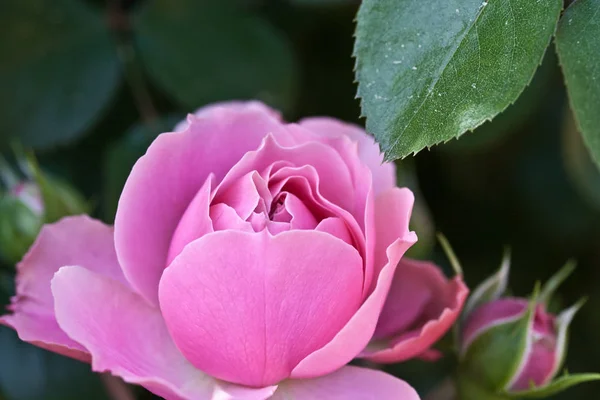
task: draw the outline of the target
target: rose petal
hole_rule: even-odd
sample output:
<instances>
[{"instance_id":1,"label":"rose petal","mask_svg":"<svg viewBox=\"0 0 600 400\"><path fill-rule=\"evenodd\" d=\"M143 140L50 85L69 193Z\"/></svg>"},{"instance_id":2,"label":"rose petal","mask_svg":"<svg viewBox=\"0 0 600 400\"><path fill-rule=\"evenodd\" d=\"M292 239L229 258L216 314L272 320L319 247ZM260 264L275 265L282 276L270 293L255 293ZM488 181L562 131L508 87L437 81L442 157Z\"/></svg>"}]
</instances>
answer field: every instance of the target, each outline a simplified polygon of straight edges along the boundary
<instances>
[{"instance_id":1,"label":"rose petal","mask_svg":"<svg viewBox=\"0 0 600 400\"><path fill-rule=\"evenodd\" d=\"M284 203L285 208L292 218L291 217L290 225L291 229L314 229L317 225L317 221L313 215L304 203L293 194L287 194Z\"/></svg>"},{"instance_id":2,"label":"rose petal","mask_svg":"<svg viewBox=\"0 0 600 400\"><path fill-rule=\"evenodd\" d=\"M210 217L212 221L213 229L215 231L230 229L239 230L249 232L254 232L252 225L247 221L242 220L233 208L225 204L219 203L210 207Z\"/></svg>"},{"instance_id":3,"label":"rose petal","mask_svg":"<svg viewBox=\"0 0 600 400\"><path fill-rule=\"evenodd\" d=\"M171 334L180 350L195 366L211 375L228 381L257 387L271 385L289 377L292 370L302 359L331 340L356 311L359 305L362 286L362 262L355 249L338 239L321 232L298 230L271 236L267 231L251 234L234 231L223 231L207 235L188 245L166 270L160 284L160 304ZM337 362L336 369L345 364Z\"/></svg>"},{"instance_id":4,"label":"rose petal","mask_svg":"<svg viewBox=\"0 0 600 400\"><path fill-rule=\"evenodd\" d=\"M318 184L320 193L331 202L338 205L344 209L353 212L354 189L349 172L344 161L336 151L330 147L318 142L309 142L291 147L283 147L273 135L268 135L264 140L258 150L246 153L242 158L228 173L217 190L221 192L232 186L242 177L249 172L265 170L279 160L284 160L297 167L311 166L316 170L320 180ZM272 175L269 180L269 185L274 180L276 172L271 169Z\"/></svg>"},{"instance_id":5,"label":"rose petal","mask_svg":"<svg viewBox=\"0 0 600 400\"><path fill-rule=\"evenodd\" d=\"M223 203L235 209L241 219L247 220L260 205L261 209L256 211L268 212L272 199L267 184L261 175L256 171L251 171L228 186L217 189L214 199L214 203Z\"/></svg>"},{"instance_id":6,"label":"rose petal","mask_svg":"<svg viewBox=\"0 0 600 400\"><path fill-rule=\"evenodd\" d=\"M327 138L340 136L342 135L347 136L358 143L358 154L361 159L370 169L373 177L373 185L376 196L381 193L395 186L396 182L396 172L394 163L384 163L383 155L373 137L369 135L360 127L356 125L343 122L332 118L322 117L313 117L304 119L299 122L300 125L317 133Z\"/></svg>"},{"instance_id":7,"label":"rose petal","mask_svg":"<svg viewBox=\"0 0 600 400\"><path fill-rule=\"evenodd\" d=\"M281 142L285 142L288 135L285 128L269 109L256 103L234 104L210 108L190 119L188 128L180 132L162 134L152 144L145 155L139 159L133 168L121 195L115 221L115 243L120 263L131 286L153 304L158 304L158 283L167 262L167 256L172 236L184 212L210 173L214 173L217 182L221 180L230 169L246 152L258 148L264 136L268 133L278 137Z\"/></svg>"},{"instance_id":8,"label":"rose petal","mask_svg":"<svg viewBox=\"0 0 600 400\"><path fill-rule=\"evenodd\" d=\"M272 175L270 184L271 190L276 192L283 191L294 193L319 221L331 217L336 217L344 221L352 238L351 242L361 255L364 262L365 276L365 280L368 279L367 272L373 272L371 267L367 241L369 238L373 239L373 235L368 235L363 232L358 222L351 213L335 204L331 202L321 195L319 188L320 177L315 169L311 165L306 165L302 167L284 167ZM374 225L372 215L371 216L367 225ZM370 213L373 210L369 209L366 213ZM372 205L372 202L367 202Z\"/></svg>"},{"instance_id":9,"label":"rose petal","mask_svg":"<svg viewBox=\"0 0 600 400\"><path fill-rule=\"evenodd\" d=\"M337 400L420 400L417 392L404 381L380 371L351 366L347 366L328 375L316 378L303 380L288 380L280 385L271 400L285 400L289 399L300 400L312 400L316 399Z\"/></svg>"},{"instance_id":10,"label":"rose petal","mask_svg":"<svg viewBox=\"0 0 600 400\"><path fill-rule=\"evenodd\" d=\"M459 316L469 291L459 276L449 281L445 278L440 269L432 263L403 258L399 264L385 305L382 312L374 335L374 339L385 339L385 341L377 341L360 355L374 362L385 363L400 362L421 355L425 352L448 331Z\"/></svg>"},{"instance_id":11,"label":"rose petal","mask_svg":"<svg viewBox=\"0 0 600 400\"><path fill-rule=\"evenodd\" d=\"M215 392L241 391L247 394L246 398L257 399L264 399L273 388L256 389L222 386L219 382L193 367L178 351L169 335L159 310L148 304L142 297L115 280L105 277L81 267L62 267L52 280L52 292L55 299L56 317L61 327L68 335L88 349L92 357L92 367L94 371L101 372L107 371L122 378L128 382L142 385L160 396L170 399L183 399L187 400L204 399L220 399L224 397L215 397Z\"/></svg>"},{"instance_id":12,"label":"rose petal","mask_svg":"<svg viewBox=\"0 0 600 400\"><path fill-rule=\"evenodd\" d=\"M346 224L341 218L333 217L328 218L324 219L319 223L315 229L316 231L320 231L328 233L342 240L350 245L354 246L353 240L351 235Z\"/></svg>"},{"instance_id":13,"label":"rose petal","mask_svg":"<svg viewBox=\"0 0 600 400\"><path fill-rule=\"evenodd\" d=\"M408 188L400 188L394 187L382 193L375 198L375 246L374 267L376 276L381 267L388 262L387 251L389 245L399 238L405 236L408 231L410 218L414 201L414 195Z\"/></svg>"},{"instance_id":14,"label":"rose petal","mask_svg":"<svg viewBox=\"0 0 600 400\"><path fill-rule=\"evenodd\" d=\"M220 113L225 114L221 117L224 118L228 116L226 115L232 111L244 112L251 109L256 110L257 113L265 113L275 120L282 122L281 114L277 111L258 101L227 101L225 102L219 102L204 106L196 110L189 118L193 120L204 117L209 117L218 118ZM184 131L189 126L189 122L185 120L177 124L174 130L175 132Z\"/></svg>"},{"instance_id":15,"label":"rose petal","mask_svg":"<svg viewBox=\"0 0 600 400\"><path fill-rule=\"evenodd\" d=\"M301 361L292 372L292 378L311 378L330 373L351 360L363 350L373 335L379 316L390 288L396 267L404 254L417 240L416 233L409 232L403 237L398 239L387 248L388 263L384 266L379 275L374 289L351 319L338 333L332 340L320 349L314 352Z\"/></svg>"},{"instance_id":16,"label":"rose petal","mask_svg":"<svg viewBox=\"0 0 600 400\"><path fill-rule=\"evenodd\" d=\"M430 349L432 348L428 349L424 352L418 355L416 358L422 361L429 362L435 362L439 360L443 357L443 353L440 351L436 349Z\"/></svg>"},{"instance_id":17,"label":"rose petal","mask_svg":"<svg viewBox=\"0 0 600 400\"><path fill-rule=\"evenodd\" d=\"M179 254L188 243L204 235L213 231L212 222L210 218L210 212L211 192L214 185L214 175L210 174L187 208L178 224L171 241L167 261L167 265Z\"/></svg>"},{"instance_id":18,"label":"rose petal","mask_svg":"<svg viewBox=\"0 0 600 400\"><path fill-rule=\"evenodd\" d=\"M471 343L480 333L497 324L510 321L519 318L524 315L528 308L528 300L519 298L506 297L482 305L471 313L463 325L461 335L461 342L462 350L468 348Z\"/></svg>"},{"instance_id":19,"label":"rose petal","mask_svg":"<svg viewBox=\"0 0 600 400\"><path fill-rule=\"evenodd\" d=\"M65 217L56 223L44 226L31 248L17 267L17 293L8 309L14 313L0 317L0 322L15 329L21 339L61 354L85 361L89 361L89 355L84 347L67 336L57 324L54 311L54 301L50 288L50 281L55 273L60 267L70 264L78 264L124 283L125 281L116 258L113 241L113 228L86 216Z\"/></svg>"},{"instance_id":20,"label":"rose petal","mask_svg":"<svg viewBox=\"0 0 600 400\"><path fill-rule=\"evenodd\" d=\"M552 373L555 367L556 363L561 361L556 359L557 354L555 344L548 341L536 341L534 340L527 361L523 368L519 373L518 377L509 387L509 391L517 391L530 389L532 382L537 386L545 385L553 377Z\"/></svg>"}]
</instances>

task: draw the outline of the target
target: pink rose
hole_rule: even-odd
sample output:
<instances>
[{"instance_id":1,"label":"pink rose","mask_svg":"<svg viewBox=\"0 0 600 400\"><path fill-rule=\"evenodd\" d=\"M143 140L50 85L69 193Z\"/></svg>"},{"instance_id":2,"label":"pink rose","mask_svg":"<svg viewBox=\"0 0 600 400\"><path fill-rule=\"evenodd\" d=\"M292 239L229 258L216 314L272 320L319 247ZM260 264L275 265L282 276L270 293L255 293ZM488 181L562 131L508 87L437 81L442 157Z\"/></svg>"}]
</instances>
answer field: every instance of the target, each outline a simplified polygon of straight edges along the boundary
<instances>
[{"instance_id":1,"label":"pink rose","mask_svg":"<svg viewBox=\"0 0 600 400\"><path fill-rule=\"evenodd\" d=\"M360 128L325 118L309 118L297 124L285 124L276 112L257 102L236 102L205 107L176 128L177 132L160 135L133 168L120 199L114 229L84 216L67 218L46 227L19 266L17 295L2 322L16 329L23 340L91 363L94 371L108 371L168 399L419 399L415 391L402 381L382 372L345 365L359 355L391 363L423 354L446 332L462 307L467 290L459 276L450 282L431 264L401 259L404 253L418 238L408 227L413 200L411 191L395 187L394 164L383 164L377 145Z\"/></svg>"}]
</instances>

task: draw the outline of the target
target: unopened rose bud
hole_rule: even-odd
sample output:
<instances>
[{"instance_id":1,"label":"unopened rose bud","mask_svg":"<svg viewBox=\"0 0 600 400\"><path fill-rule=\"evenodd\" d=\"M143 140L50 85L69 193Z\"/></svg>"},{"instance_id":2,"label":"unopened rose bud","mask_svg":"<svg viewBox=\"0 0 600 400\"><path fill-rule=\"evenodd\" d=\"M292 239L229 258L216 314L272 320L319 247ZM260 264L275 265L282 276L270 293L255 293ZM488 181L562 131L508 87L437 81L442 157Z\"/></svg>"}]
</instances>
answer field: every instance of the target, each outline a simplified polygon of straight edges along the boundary
<instances>
[{"instance_id":1,"label":"unopened rose bud","mask_svg":"<svg viewBox=\"0 0 600 400\"><path fill-rule=\"evenodd\" d=\"M43 223L44 208L39 189L36 184L23 182L18 184L0 198L0 253L4 259L10 263L14 263L18 261L32 244L38 233Z\"/></svg>"},{"instance_id":2,"label":"unopened rose bud","mask_svg":"<svg viewBox=\"0 0 600 400\"><path fill-rule=\"evenodd\" d=\"M32 158L27 161L25 175L29 175L29 179L20 179L17 171L12 170L4 160L0 163L0 175L5 189L4 193L0 193L0 257L10 264L18 262L27 251L37 236L43 224L54 222L65 216L84 213L87 211L87 206L81 195L68 185L40 171Z\"/></svg>"},{"instance_id":3,"label":"unopened rose bud","mask_svg":"<svg viewBox=\"0 0 600 400\"><path fill-rule=\"evenodd\" d=\"M541 291L536 290L531 299L512 297L500 297L506 288L508 276L508 258L506 258L499 272L477 288L467 303L460 328L459 344L460 356L460 365L458 377L459 398L463 400L494 400L548 396L581 382L600 378L599 374L586 374L566 376L553 380L559 373L565 357L567 346L567 330L574 316L583 303L582 301L557 315L548 312L547 305L551 296L558 286L572 271L575 266L568 264L547 283Z\"/></svg>"}]
</instances>

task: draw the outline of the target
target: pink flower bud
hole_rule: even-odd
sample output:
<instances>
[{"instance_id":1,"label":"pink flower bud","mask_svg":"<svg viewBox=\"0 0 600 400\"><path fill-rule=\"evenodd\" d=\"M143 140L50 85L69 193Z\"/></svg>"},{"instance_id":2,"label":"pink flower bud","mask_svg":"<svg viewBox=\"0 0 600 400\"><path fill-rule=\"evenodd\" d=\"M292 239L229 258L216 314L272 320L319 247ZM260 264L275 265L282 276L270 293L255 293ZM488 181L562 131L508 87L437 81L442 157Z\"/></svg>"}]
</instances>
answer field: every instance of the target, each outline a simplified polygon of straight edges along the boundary
<instances>
[{"instance_id":1,"label":"pink flower bud","mask_svg":"<svg viewBox=\"0 0 600 400\"><path fill-rule=\"evenodd\" d=\"M583 303L583 300L557 315L547 312L547 305L558 287L574 269L574 263L569 263L552 277L540 290L536 289L530 299L514 297L501 297L508 286L509 257L507 253L499 271L476 288L465 306L459 329L460 364L457 379L459 398L463 400L501 400L515 398L540 398L550 396L579 383L600 379L600 374L583 374L567 375L554 379L560 370L566 354L568 326Z\"/></svg>"},{"instance_id":2,"label":"pink flower bud","mask_svg":"<svg viewBox=\"0 0 600 400\"><path fill-rule=\"evenodd\" d=\"M506 349L506 356L516 368L514 372L505 385L506 391L515 391L528 389L532 383L536 386L542 386L551 381L558 371L563 358L565 341L563 337L559 344L559 328L556 317L548 313L543 304L537 304L535 308L531 321L526 328L526 347L521 351L510 351L513 349ZM500 299L484 304L472 312L465 322L463 329L461 350L462 354L466 354L471 344L484 334L493 334L494 330L501 331L503 326L511 324L528 317L529 303L527 299L509 297Z\"/></svg>"},{"instance_id":3,"label":"pink flower bud","mask_svg":"<svg viewBox=\"0 0 600 400\"><path fill-rule=\"evenodd\" d=\"M42 197L40 191L39 187L36 183L32 182L21 182L12 188L10 192L9 191L9 196L13 197L17 199L29 209L33 213L38 216L42 216L44 212L44 205Z\"/></svg>"}]
</instances>

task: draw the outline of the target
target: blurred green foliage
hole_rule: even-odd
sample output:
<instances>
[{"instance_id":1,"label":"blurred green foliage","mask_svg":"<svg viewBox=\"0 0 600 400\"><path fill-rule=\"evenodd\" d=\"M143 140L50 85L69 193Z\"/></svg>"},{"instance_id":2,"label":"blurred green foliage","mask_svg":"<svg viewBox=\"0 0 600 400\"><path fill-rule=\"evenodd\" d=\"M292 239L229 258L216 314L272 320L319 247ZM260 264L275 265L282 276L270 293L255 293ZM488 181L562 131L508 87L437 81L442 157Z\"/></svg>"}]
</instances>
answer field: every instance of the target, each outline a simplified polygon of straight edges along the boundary
<instances>
[{"instance_id":1,"label":"blurred green foliage","mask_svg":"<svg viewBox=\"0 0 600 400\"><path fill-rule=\"evenodd\" d=\"M327 115L360 123L352 57L354 18L359 2L348 0L228 0L222 6L208 0L1 0L0 5L0 144L6 152L12 140L34 148L42 167L77 188L95 206L91 214L110 223L113 219L119 194L131 167L157 133L172 130L176 120L206 103L233 98L259 98L282 110L289 120L308 115ZM572 371L600 371L600 314L600 215L599 176L585 167L592 162L584 148L571 145L574 139L581 140L569 113L562 75L552 53L522 98L499 117L457 140L399 163L401 181L418 190L421 216L413 228L425 239L435 228L445 233L457 252L471 288L495 270L505 245L513 247L512 290L521 296L530 292L536 280L545 280L571 256L580 262L575 275L560 289L565 304L573 303L586 293L592 297L573 323L567 367ZM20 342L10 330L0 327L0 399L106 399L97 376L88 372L90 367ZM426 394L452 369L451 358L431 366L419 360L387 367ZM0 299L4 305L14 292L12 268L0 268ZM591 384L572 389L559 399L595 399L600 386ZM452 273L441 251L429 243L418 251L418 256L432 258ZM138 399L149 399L153 396L140 390Z\"/></svg>"}]
</instances>

